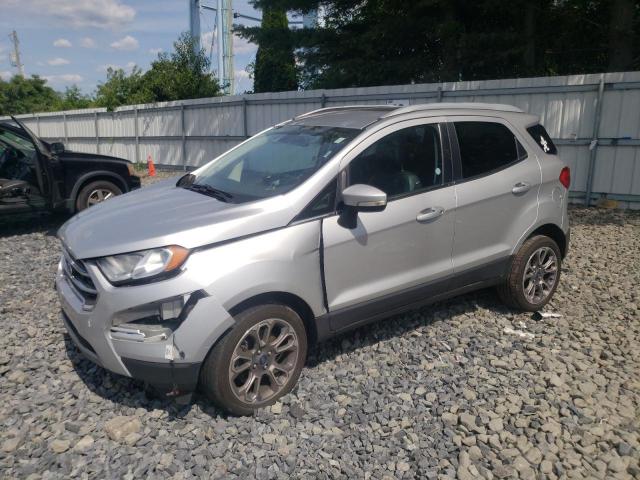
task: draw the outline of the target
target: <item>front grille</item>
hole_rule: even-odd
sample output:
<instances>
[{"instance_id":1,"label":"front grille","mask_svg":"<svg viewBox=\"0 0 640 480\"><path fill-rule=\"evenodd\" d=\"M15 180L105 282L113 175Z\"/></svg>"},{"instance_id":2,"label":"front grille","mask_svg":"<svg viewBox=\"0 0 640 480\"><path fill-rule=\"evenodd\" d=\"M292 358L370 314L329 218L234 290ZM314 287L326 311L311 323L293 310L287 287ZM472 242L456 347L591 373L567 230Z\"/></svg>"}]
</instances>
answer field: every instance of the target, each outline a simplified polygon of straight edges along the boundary
<instances>
[{"instance_id":1,"label":"front grille","mask_svg":"<svg viewBox=\"0 0 640 480\"><path fill-rule=\"evenodd\" d=\"M66 249L63 249L63 256L62 260L63 272L68 279L75 292L83 299L86 305L94 305L97 297L97 291L84 263L80 260L75 260Z\"/></svg>"}]
</instances>

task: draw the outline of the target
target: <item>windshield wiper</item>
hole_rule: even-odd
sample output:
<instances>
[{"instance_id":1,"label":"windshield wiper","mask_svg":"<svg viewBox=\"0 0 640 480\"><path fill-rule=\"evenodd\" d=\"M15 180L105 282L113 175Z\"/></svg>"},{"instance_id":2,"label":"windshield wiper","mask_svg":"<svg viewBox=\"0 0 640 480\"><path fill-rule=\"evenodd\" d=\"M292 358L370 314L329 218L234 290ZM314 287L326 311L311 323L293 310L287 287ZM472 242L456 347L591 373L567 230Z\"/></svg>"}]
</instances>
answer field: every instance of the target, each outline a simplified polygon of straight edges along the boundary
<instances>
[{"instance_id":1,"label":"windshield wiper","mask_svg":"<svg viewBox=\"0 0 640 480\"><path fill-rule=\"evenodd\" d=\"M184 188L200 193L210 196L222 201L227 202L234 197L229 193L215 188L209 185L205 184L197 184L193 184L184 186Z\"/></svg>"}]
</instances>

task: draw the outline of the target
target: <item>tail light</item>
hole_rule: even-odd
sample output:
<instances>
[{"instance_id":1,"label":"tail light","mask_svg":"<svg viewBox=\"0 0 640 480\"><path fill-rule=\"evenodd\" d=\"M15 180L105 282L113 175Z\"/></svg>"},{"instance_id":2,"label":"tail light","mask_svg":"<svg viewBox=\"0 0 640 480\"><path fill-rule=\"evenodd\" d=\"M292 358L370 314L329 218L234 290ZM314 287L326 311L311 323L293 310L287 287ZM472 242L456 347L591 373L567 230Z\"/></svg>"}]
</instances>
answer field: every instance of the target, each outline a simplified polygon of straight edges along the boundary
<instances>
[{"instance_id":1,"label":"tail light","mask_svg":"<svg viewBox=\"0 0 640 480\"><path fill-rule=\"evenodd\" d=\"M570 184L571 180L570 171L569 167L563 167L561 171L559 176L559 180L562 185L567 189L569 189Z\"/></svg>"}]
</instances>

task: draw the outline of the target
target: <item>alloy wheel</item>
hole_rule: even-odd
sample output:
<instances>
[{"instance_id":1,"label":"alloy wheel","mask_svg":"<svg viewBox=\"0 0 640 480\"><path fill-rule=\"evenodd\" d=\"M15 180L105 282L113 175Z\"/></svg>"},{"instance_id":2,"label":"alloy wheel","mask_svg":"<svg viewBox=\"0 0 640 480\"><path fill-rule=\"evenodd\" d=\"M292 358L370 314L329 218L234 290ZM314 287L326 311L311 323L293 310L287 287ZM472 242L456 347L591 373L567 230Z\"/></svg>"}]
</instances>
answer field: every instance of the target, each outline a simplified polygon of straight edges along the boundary
<instances>
[{"instance_id":1,"label":"alloy wheel","mask_svg":"<svg viewBox=\"0 0 640 480\"><path fill-rule=\"evenodd\" d=\"M89 207L102 202L113 197L114 193L107 189L99 188L94 190L89 194L87 202L87 206Z\"/></svg>"},{"instance_id":2,"label":"alloy wheel","mask_svg":"<svg viewBox=\"0 0 640 480\"><path fill-rule=\"evenodd\" d=\"M553 249L545 246L539 248L532 253L527 262L524 272L522 283L525 298L530 303L535 305L544 302L553 291L558 277L558 260L556 254Z\"/></svg>"},{"instance_id":3,"label":"alloy wheel","mask_svg":"<svg viewBox=\"0 0 640 480\"><path fill-rule=\"evenodd\" d=\"M245 332L233 351L228 371L232 393L241 401L250 404L263 403L279 393L284 387L294 371L299 359L299 342L295 331L291 325L283 319L272 318L260 322Z\"/></svg>"}]
</instances>

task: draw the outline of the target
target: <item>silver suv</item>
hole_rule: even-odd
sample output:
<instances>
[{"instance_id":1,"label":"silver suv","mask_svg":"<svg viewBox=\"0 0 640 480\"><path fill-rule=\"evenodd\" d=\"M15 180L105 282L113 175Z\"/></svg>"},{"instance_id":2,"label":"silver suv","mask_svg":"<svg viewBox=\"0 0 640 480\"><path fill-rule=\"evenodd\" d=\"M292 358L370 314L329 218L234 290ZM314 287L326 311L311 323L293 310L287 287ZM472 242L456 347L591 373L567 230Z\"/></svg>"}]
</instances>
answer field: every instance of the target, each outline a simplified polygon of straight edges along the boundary
<instances>
[{"instance_id":1,"label":"silver suv","mask_svg":"<svg viewBox=\"0 0 640 480\"><path fill-rule=\"evenodd\" d=\"M275 401L293 388L303 367L309 345L368 322L479 288L496 285L501 298L511 307L531 311L540 310L554 294L569 241L567 210L569 172L538 118L508 105L444 103L404 107L366 106L327 108L301 115L258 134L191 173L110 200L72 217L59 231L63 252L56 279L65 327L83 355L112 372L143 380L187 401L198 383L211 400L235 414L246 414Z\"/></svg>"}]
</instances>

